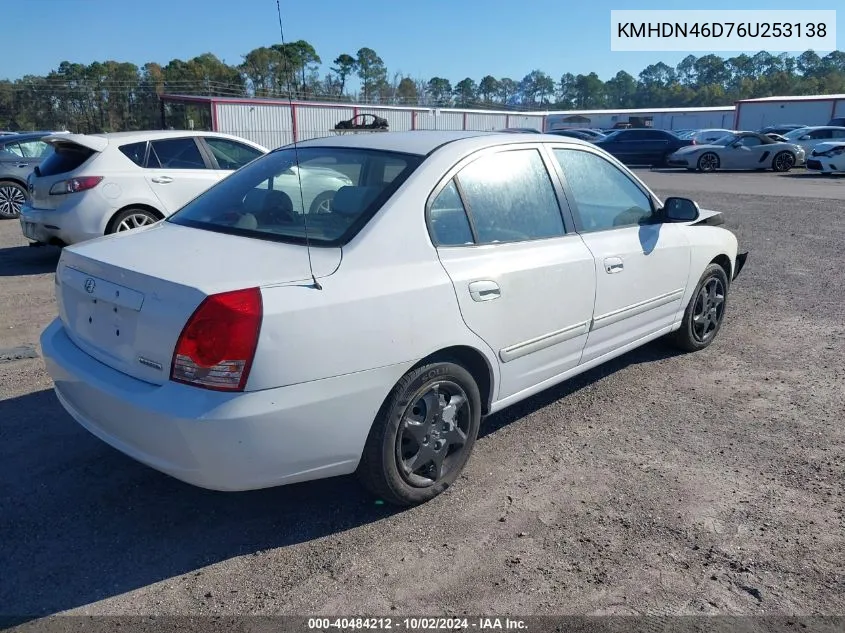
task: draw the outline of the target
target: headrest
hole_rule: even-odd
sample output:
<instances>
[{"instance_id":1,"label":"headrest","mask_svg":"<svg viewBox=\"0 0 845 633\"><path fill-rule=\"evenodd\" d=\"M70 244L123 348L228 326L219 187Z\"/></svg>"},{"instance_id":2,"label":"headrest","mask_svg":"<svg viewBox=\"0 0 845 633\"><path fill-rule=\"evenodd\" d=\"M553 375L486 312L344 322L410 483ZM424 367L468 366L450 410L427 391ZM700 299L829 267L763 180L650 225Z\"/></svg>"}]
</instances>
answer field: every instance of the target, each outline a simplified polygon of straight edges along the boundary
<instances>
[{"instance_id":1,"label":"headrest","mask_svg":"<svg viewBox=\"0 0 845 633\"><path fill-rule=\"evenodd\" d=\"M332 213L344 215L358 215L366 209L369 205L377 196L380 190L380 187L367 187L343 186L336 192L332 202Z\"/></svg>"}]
</instances>

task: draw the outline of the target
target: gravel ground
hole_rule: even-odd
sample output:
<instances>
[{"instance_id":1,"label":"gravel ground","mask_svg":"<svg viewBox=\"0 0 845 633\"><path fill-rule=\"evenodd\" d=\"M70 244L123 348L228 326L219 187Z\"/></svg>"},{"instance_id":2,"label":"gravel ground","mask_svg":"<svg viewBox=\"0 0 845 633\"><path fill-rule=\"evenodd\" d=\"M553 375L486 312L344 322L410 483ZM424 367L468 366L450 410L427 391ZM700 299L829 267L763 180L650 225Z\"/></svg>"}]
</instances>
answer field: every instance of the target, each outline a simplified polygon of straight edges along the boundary
<instances>
[{"instance_id":1,"label":"gravel ground","mask_svg":"<svg viewBox=\"0 0 845 633\"><path fill-rule=\"evenodd\" d=\"M705 207L721 210L751 256L731 295L726 324L714 346L696 355L677 355L660 343L654 343L488 419L464 477L447 493L425 506L398 513L365 497L352 480L345 478L248 493L216 493L192 488L131 461L83 431L58 406L40 358L0 363L0 614L364 614L845 614L845 501L843 497L845 382L844 268L838 265L845 242L845 179L820 180L801 174L706 175L641 171L661 195L686 191ZM24 248L18 222L0 221L0 349L33 345L56 310L51 290L56 251ZM740 178L755 195L736 193L733 178Z\"/></svg>"}]
</instances>

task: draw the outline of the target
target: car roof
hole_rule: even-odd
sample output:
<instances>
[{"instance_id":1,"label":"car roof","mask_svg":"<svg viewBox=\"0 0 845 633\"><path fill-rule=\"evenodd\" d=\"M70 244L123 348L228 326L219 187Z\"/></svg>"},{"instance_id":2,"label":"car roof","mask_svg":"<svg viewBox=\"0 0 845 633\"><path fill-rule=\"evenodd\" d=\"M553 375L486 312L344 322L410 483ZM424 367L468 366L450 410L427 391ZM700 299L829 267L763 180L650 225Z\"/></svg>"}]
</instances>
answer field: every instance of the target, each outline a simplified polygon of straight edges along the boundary
<instances>
[{"instance_id":1,"label":"car roof","mask_svg":"<svg viewBox=\"0 0 845 633\"><path fill-rule=\"evenodd\" d=\"M347 147L388 151L425 156L445 145L452 144L469 144L477 146L494 146L500 144L507 144L545 141L558 143L562 142L559 136L544 133L519 135L510 133L490 131L442 131L418 130L397 132L376 132L357 134L334 135L298 142L296 147ZM592 147L591 143L570 137L565 141ZM278 149L287 149L294 146L289 144Z\"/></svg>"}]
</instances>

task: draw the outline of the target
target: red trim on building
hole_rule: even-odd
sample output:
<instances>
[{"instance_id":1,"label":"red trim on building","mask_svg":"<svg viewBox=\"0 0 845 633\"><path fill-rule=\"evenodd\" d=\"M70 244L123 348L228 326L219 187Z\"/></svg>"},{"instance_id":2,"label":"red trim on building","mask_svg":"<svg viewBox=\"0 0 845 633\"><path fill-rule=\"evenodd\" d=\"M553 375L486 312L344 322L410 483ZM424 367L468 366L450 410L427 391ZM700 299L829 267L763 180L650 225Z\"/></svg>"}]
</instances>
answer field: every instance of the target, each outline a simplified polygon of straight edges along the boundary
<instances>
[{"instance_id":1,"label":"red trim on building","mask_svg":"<svg viewBox=\"0 0 845 633\"><path fill-rule=\"evenodd\" d=\"M509 115L506 114L505 117L505 128L508 128L509 126Z\"/></svg>"},{"instance_id":2,"label":"red trim on building","mask_svg":"<svg viewBox=\"0 0 845 633\"><path fill-rule=\"evenodd\" d=\"M290 108L291 124L292 130L293 142L298 142L298 133L297 112L297 108L295 104L292 104Z\"/></svg>"},{"instance_id":3,"label":"red trim on building","mask_svg":"<svg viewBox=\"0 0 845 633\"><path fill-rule=\"evenodd\" d=\"M412 109L411 114L411 131L416 130L416 119L417 111Z\"/></svg>"},{"instance_id":4,"label":"red trim on building","mask_svg":"<svg viewBox=\"0 0 845 633\"><path fill-rule=\"evenodd\" d=\"M211 100L210 105L211 117L211 121L212 131L216 132L220 130L218 130L218 113L217 109L218 105L216 100Z\"/></svg>"},{"instance_id":5,"label":"red trim on building","mask_svg":"<svg viewBox=\"0 0 845 633\"><path fill-rule=\"evenodd\" d=\"M468 116L466 112L463 113L462 122L462 128L464 131L467 130L467 118Z\"/></svg>"},{"instance_id":6,"label":"red trim on building","mask_svg":"<svg viewBox=\"0 0 845 633\"><path fill-rule=\"evenodd\" d=\"M834 99L832 103L831 113L830 117L831 121L834 117L835 119L837 104L838 106L838 100Z\"/></svg>"},{"instance_id":7,"label":"red trim on building","mask_svg":"<svg viewBox=\"0 0 845 633\"><path fill-rule=\"evenodd\" d=\"M358 107L353 107L353 118L358 116L359 110L358 112Z\"/></svg>"},{"instance_id":8,"label":"red trim on building","mask_svg":"<svg viewBox=\"0 0 845 633\"><path fill-rule=\"evenodd\" d=\"M741 101L736 101L735 104L734 116L733 127L734 131L739 129L739 119L740 113Z\"/></svg>"}]
</instances>

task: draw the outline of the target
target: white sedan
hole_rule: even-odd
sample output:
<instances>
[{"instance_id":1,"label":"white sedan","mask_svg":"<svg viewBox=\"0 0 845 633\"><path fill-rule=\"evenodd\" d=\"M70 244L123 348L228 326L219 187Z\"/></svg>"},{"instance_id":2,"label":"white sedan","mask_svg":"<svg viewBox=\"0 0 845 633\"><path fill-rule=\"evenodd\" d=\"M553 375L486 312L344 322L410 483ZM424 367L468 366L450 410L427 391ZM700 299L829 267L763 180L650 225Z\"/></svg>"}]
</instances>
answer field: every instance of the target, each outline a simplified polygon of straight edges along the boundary
<instances>
[{"instance_id":1,"label":"white sedan","mask_svg":"<svg viewBox=\"0 0 845 633\"><path fill-rule=\"evenodd\" d=\"M664 335L685 351L708 348L723 326L729 292L746 259L732 233L720 226L722 216L681 197L661 201L627 167L590 143L558 136L470 132L418 131L315 139L268 153L208 190L166 220L149 227L96 239L63 249L55 279L59 315L41 335L42 351L60 403L85 429L135 459L193 485L224 491L254 489L355 472L372 493L393 504L414 505L435 497L456 481L471 453L482 418ZM328 213L299 213L288 191L275 188L280 175L297 166L331 166L354 181L338 190Z\"/></svg>"},{"instance_id":2,"label":"white sedan","mask_svg":"<svg viewBox=\"0 0 845 633\"><path fill-rule=\"evenodd\" d=\"M823 174L845 173L845 142L827 142L816 145L806 161L806 166L809 171L817 171Z\"/></svg>"}]
</instances>

